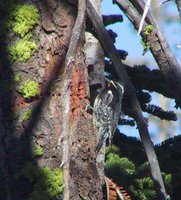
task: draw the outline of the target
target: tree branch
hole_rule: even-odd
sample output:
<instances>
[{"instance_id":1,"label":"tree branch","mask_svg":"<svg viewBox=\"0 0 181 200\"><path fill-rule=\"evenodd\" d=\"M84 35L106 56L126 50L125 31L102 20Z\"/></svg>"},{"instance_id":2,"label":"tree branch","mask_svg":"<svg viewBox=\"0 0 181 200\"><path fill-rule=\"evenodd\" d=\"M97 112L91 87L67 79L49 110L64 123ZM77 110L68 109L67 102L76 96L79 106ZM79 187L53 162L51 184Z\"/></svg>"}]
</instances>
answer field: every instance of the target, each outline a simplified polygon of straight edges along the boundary
<instances>
[{"instance_id":1,"label":"tree branch","mask_svg":"<svg viewBox=\"0 0 181 200\"><path fill-rule=\"evenodd\" d=\"M86 1L84 0L79 0L78 7L78 13L76 21L74 26L72 35L69 48L67 54L66 59L69 63L69 60L75 57L76 52L79 40L83 30L84 22L85 24L86 10Z\"/></svg>"},{"instance_id":2,"label":"tree branch","mask_svg":"<svg viewBox=\"0 0 181 200\"><path fill-rule=\"evenodd\" d=\"M161 175L161 173L156 155L154 149L154 148L149 135L147 124L142 114L140 106L138 100L134 91L134 88L120 59L118 52L117 52L115 47L100 18L97 14L95 10L89 0L88 0L87 5L87 12L88 16L92 23L94 28L97 33L100 42L103 48L107 53L111 59L113 63L114 68L119 78L123 83L125 90L126 95L125 98L127 98L133 111L134 116L137 123L140 136L143 142L144 147L150 164L151 172L156 187L158 198L158 199L163 200L167 199L166 198L166 194L165 189Z\"/></svg>"},{"instance_id":3,"label":"tree branch","mask_svg":"<svg viewBox=\"0 0 181 200\"><path fill-rule=\"evenodd\" d=\"M181 1L179 0L175 0L177 5L178 11L179 11L180 19L181 21Z\"/></svg>"},{"instance_id":4,"label":"tree branch","mask_svg":"<svg viewBox=\"0 0 181 200\"><path fill-rule=\"evenodd\" d=\"M74 62L76 55L76 53L79 42L83 28L85 22L86 10L86 1L84 0L79 0L78 3L78 13L74 27L72 33L72 35L68 51L66 56L65 67L64 78L62 90L62 108L63 112L62 121L63 121L62 126L63 147L63 158L62 158L64 177L64 198L65 200L70 199L71 192L70 189L71 180L70 173L70 169L69 162L70 164L69 158L70 160L69 153L69 147L71 143L70 140L71 139L68 135L69 131L70 124L69 126L70 120L70 105L71 107L70 98L70 88L71 78L74 66Z\"/></svg>"},{"instance_id":5,"label":"tree branch","mask_svg":"<svg viewBox=\"0 0 181 200\"><path fill-rule=\"evenodd\" d=\"M141 34L144 40L146 37L146 43L148 43L150 47L150 49L158 65L164 76L171 88L172 88L177 105L177 106L181 107L181 97L180 93L177 92L181 90L181 67L175 58L164 36L160 30L157 24L150 14L150 11L148 11L147 18L147 24L149 21L149 24L153 26L153 30L147 35L145 35L146 22L142 32L141 30ZM132 4L128 1L120 0L114 0L113 2L117 4L125 13L138 31L139 26L141 18L140 16L144 10L145 4L142 0L136 0L138 1L129 0L133 3Z\"/></svg>"}]
</instances>

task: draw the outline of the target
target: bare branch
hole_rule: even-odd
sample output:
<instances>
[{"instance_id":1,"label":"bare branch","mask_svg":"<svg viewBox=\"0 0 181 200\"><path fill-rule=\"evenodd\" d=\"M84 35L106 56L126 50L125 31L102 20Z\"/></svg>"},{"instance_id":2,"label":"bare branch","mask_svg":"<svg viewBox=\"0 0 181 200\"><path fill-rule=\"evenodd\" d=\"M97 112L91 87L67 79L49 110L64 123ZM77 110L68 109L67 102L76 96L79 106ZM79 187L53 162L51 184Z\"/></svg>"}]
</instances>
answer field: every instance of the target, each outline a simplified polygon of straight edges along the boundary
<instances>
[{"instance_id":1,"label":"bare branch","mask_svg":"<svg viewBox=\"0 0 181 200\"><path fill-rule=\"evenodd\" d=\"M165 78L172 89L174 93L175 101L176 99L177 106L181 107L181 96L179 92L177 91L181 91L181 67L175 58L165 38L154 19L152 17L149 11L148 10L147 19L147 24L149 21L149 24L153 26L153 30L146 36L145 35L144 31L145 29L142 30L141 34L143 38L147 37L146 38L146 42L149 43L150 49L155 59ZM141 18L139 14L141 14L145 5L144 1L140 0L135 1L131 0L132 4L128 1L120 0L114 0L114 4L115 3L123 10L135 27L137 29L138 29L140 22ZM137 13L136 11L133 7L137 8ZM145 26L146 28L146 23Z\"/></svg>"},{"instance_id":2,"label":"bare branch","mask_svg":"<svg viewBox=\"0 0 181 200\"><path fill-rule=\"evenodd\" d=\"M64 178L65 176L64 183L64 199L70 199L70 181L70 175L69 170L70 172L69 159L70 159L69 154L69 149L70 139L68 136L69 131L70 105L71 107L70 100L70 87L71 77L74 65L73 65L75 58L78 45L81 35L85 21L86 11L86 1L84 0L79 0L78 5L78 13L76 21L74 26L70 43L68 51L66 57L65 67L65 72L63 85L62 90L62 107L64 110L62 118L63 123L62 126L63 147L63 163Z\"/></svg>"},{"instance_id":3,"label":"bare branch","mask_svg":"<svg viewBox=\"0 0 181 200\"><path fill-rule=\"evenodd\" d=\"M115 47L111 40L111 39L104 26L102 21L96 12L89 0L88 0L87 5L87 12L88 16L92 23L94 28L97 33L100 42L103 48L107 53L111 59L113 63L114 68L119 78L123 83L125 88L126 96L125 98L127 98L133 111L134 117L137 123L139 132L150 164L151 172L155 185L157 189L158 199L163 200L167 199L166 198L166 194L165 189L161 175L161 173L156 155L154 149L154 148L149 135L147 124L142 114L140 106L138 100L134 91L134 88L120 59L118 52L117 52Z\"/></svg>"},{"instance_id":4,"label":"bare branch","mask_svg":"<svg viewBox=\"0 0 181 200\"><path fill-rule=\"evenodd\" d=\"M84 0L79 0L78 11L78 13L76 21L74 26L72 35L69 48L67 54L66 59L69 63L69 59L76 57L75 56L78 44L83 28L85 22L86 12L86 1Z\"/></svg>"},{"instance_id":5,"label":"bare branch","mask_svg":"<svg viewBox=\"0 0 181 200\"><path fill-rule=\"evenodd\" d=\"M178 11L179 11L180 19L181 21L181 1L179 0L175 0L177 5Z\"/></svg>"}]
</instances>

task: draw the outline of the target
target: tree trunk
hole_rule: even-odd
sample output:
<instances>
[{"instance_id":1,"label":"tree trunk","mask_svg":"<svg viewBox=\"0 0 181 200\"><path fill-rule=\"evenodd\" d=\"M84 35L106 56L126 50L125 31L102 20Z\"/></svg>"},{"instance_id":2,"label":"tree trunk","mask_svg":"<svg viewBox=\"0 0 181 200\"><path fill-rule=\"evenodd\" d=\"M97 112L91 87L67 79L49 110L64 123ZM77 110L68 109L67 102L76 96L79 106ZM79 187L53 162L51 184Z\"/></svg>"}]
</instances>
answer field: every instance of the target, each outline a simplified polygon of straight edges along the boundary
<instances>
[{"instance_id":1,"label":"tree trunk","mask_svg":"<svg viewBox=\"0 0 181 200\"><path fill-rule=\"evenodd\" d=\"M96 161L96 156L94 150L96 138L92 123L92 116L87 112L86 107L89 103L89 89L88 76L83 46L84 42L83 37L79 42L75 60L66 94L67 98L63 98L65 88L63 87L65 82L64 78L65 72L65 59L72 34L72 30L76 19L77 11L74 5L68 3L68 1L48 0L41 1L27 0L26 3L35 5L39 9L40 16L38 24L32 31L32 38L38 46L37 51L32 54L30 58L23 62L17 60L11 61L5 49L15 41L22 39L19 35L14 33L12 29L1 36L1 45L0 50L2 55L0 66L1 71L0 78L0 118L1 122L0 127L0 186L1 190L0 195L0 199L7 200L34 198L35 186L30 180L35 179L26 176L25 169L26 164L30 162L32 163L30 171L36 171L46 167L51 169L63 167L65 187L64 192L64 199L102 199L102 192L100 180L97 172ZM26 99L21 90L22 85L28 80L32 80L40 85L41 93L32 98ZM68 116L68 121L64 121L64 117L67 110L63 109L66 103L70 109ZM32 111L31 117L25 120L22 115L28 110ZM42 155L34 155L39 146L42 150ZM7 2L2 2L2 8L7 8ZM46 194L46 199L51 194ZM63 199L61 196L54 198ZM65 125L67 132L64 132ZM19 3L24 1L18 1Z\"/></svg>"},{"instance_id":2,"label":"tree trunk","mask_svg":"<svg viewBox=\"0 0 181 200\"><path fill-rule=\"evenodd\" d=\"M105 87L105 80L104 73L105 69L104 58L104 53L102 48L99 42L91 33L87 32L86 33L86 41L85 48L86 58L86 62L88 66L89 73L89 77L90 91L92 103L98 93L100 89L101 89ZM98 170L99 175L101 179L101 183L104 184L105 180L104 175L104 171L105 151L105 145L103 145L103 147L99 153L98 153L96 161L97 162ZM90 1L96 10L100 17L102 17L100 9L101 0L97 1L92 0ZM98 134L98 131L96 132L97 144L100 137Z\"/></svg>"}]
</instances>

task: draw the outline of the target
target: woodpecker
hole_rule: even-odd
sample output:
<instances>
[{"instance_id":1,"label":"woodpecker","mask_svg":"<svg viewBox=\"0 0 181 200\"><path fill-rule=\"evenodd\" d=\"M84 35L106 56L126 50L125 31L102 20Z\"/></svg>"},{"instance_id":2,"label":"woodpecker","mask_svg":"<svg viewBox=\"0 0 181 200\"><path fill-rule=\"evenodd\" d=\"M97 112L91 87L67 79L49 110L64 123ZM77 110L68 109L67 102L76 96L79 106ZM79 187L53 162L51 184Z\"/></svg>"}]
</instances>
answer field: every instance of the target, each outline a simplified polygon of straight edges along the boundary
<instances>
[{"instance_id":1,"label":"woodpecker","mask_svg":"<svg viewBox=\"0 0 181 200\"><path fill-rule=\"evenodd\" d=\"M108 137L109 141L109 145L111 144L113 135L115 131L118 124L118 121L120 117L121 113L122 100L124 92L124 88L122 84L118 81L108 80L108 83L106 87L99 93L95 99L93 107L93 123L94 125L97 129L99 134L99 138L98 143L96 149L97 152L99 152L102 146Z\"/></svg>"}]
</instances>

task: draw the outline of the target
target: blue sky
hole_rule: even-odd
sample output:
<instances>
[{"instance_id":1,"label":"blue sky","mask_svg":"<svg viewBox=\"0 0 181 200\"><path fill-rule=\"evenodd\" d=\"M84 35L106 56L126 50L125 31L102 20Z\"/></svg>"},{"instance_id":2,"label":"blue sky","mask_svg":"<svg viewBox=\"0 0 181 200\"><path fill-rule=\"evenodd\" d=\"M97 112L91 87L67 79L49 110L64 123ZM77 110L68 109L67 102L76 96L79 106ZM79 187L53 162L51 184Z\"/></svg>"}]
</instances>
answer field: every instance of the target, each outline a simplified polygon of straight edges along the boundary
<instances>
[{"instance_id":1,"label":"blue sky","mask_svg":"<svg viewBox=\"0 0 181 200\"><path fill-rule=\"evenodd\" d=\"M135 64L146 64L149 68L153 69L154 68L158 68L152 55L149 51L142 57L143 48L140 42L141 38L134 29L133 25L130 22L124 14L120 10L115 4L113 5L111 0L103 0L102 5L102 14L122 14L124 20L122 23L118 23L108 26L107 29L111 29L116 32L118 35L115 46L116 45L117 49L122 49L128 51L128 56L126 62L130 64L130 65ZM160 19L160 24L163 31L178 61L181 63L181 49L176 48L176 45L181 44L181 36L180 38L181 31L181 27L179 23L172 23L168 24L162 19ZM178 13L177 9L174 3L168 3L160 8L160 12L170 16L173 13ZM156 143L160 142L158 135L160 130L154 123L150 123L149 129L153 140L155 144ZM119 129L128 135L139 137L139 135L135 127L129 127L123 126ZM180 126L179 127L179 122L171 122L169 127L176 127L174 135L180 134L179 130ZM158 95L153 94L152 96L154 104L159 105ZM175 105L172 100L170 104L172 110ZM158 118L156 120L160 121Z\"/></svg>"},{"instance_id":2,"label":"blue sky","mask_svg":"<svg viewBox=\"0 0 181 200\"><path fill-rule=\"evenodd\" d=\"M134 60L134 63L139 64L148 63L151 68L157 68L157 64L155 62L153 57L150 52L147 52L145 56L142 56L143 48L140 42L141 38L142 37L138 36L136 31L135 31L133 26L127 18L121 11L116 4L112 4L112 0L103 0L102 5L102 13L105 14L122 14L125 20L121 23L117 23L109 26L106 28L114 30L118 35L116 42L116 47L119 49L123 49L129 52L127 59L129 61ZM179 34L181 33L181 26L180 27L178 23L166 24L162 19L160 23L166 37L172 49L180 63L181 63L181 49L176 48L176 44L181 44L181 38ZM169 14L173 13L171 12L177 13L177 9L174 3L169 3L166 5L161 7L161 11L159 12L163 12L163 10ZM176 32L176 31L180 31L180 32Z\"/></svg>"}]
</instances>

